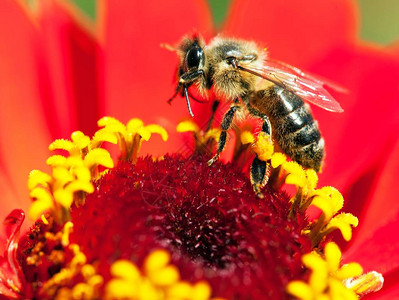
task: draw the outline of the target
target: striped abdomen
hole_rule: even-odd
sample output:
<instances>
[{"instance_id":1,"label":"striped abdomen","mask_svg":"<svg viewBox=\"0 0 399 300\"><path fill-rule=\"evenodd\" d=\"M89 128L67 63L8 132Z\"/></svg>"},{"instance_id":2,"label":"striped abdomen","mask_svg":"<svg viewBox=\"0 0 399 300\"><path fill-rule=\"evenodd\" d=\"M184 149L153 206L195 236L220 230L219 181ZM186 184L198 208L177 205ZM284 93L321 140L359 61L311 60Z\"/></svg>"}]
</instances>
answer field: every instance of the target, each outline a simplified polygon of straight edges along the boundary
<instances>
[{"instance_id":1,"label":"striped abdomen","mask_svg":"<svg viewBox=\"0 0 399 300\"><path fill-rule=\"evenodd\" d=\"M308 105L304 103L301 98L289 91L280 87L274 85L267 89L254 92L249 98L249 103L251 107L268 116L272 127L272 135L274 140L289 157L303 166L307 168L311 168L318 172L320 170L324 155L324 141L320 133L317 123L313 118Z\"/></svg>"}]
</instances>

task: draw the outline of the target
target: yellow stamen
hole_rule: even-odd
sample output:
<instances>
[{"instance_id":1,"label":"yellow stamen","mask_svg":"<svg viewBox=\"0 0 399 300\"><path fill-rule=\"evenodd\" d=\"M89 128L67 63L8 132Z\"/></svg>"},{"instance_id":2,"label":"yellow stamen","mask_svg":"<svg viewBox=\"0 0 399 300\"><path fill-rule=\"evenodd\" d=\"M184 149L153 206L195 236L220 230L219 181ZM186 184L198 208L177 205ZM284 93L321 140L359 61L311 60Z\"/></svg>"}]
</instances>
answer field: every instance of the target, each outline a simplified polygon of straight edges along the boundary
<instances>
[{"instance_id":1,"label":"yellow stamen","mask_svg":"<svg viewBox=\"0 0 399 300\"><path fill-rule=\"evenodd\" d=\"M352 227L357 227L358 225L358 218L349 213L341 213L330 220L330 221L325 227L322 232L323 235L325 235L332 231L336 229L340 230L343 237L346 241L350 241L352 237Z\"/></svg>"},{"instance_id":2,"label":"yellow stamen","mask_svg":"<svg viewBox=\"0 0 399 300\"><path fill-rule=\"evenodd\" d=\"M68 246L69 244L69 236L72 231L73 227L73 223L72 222L68 222L64 225L64 229L62 235L61 242L64 247Z\"/></svg>"},{"instance_id":3,"label":"yellow stamen","mask_svg":"<svg viewBox=\"0 0 399 300\"><path fill-rule=\"evenodd\" d=\"M276 168L282 165L287 161L287 158L283 153L277 152L273 154L271 160L271 164L273 168Z\"/></svg>"},{"instance_id":4,"label":"yellow stamen","mask_svg":"<svg viewBox=\"0 0 399 300\"><path fill-rule=\"evenodd\" d=\"M89 146L90 142L90 138L82 133L81 131L76 131L71 134L72 143L73 142L79 149L83 149Z\"/></svg>"},{"instance_id":5,"label":"yellow stamen","mask_svg":"<svg viewBox=\"0 0 399 300\"><path fill-rule=\"evenodd\" d=\"M315 252L304 255L302 259L305 266L309 268L311 272L308 282L300 281L293 281L288 284L286 288L288 293L299 299L331 299L335 300L342 299L358 299L357 295L360 295L355 292L356 288L352 289L349 286L354 277L358 276L362 273L362 269L360 265L356 263L351 263L341 266L340 266L342 254L338 246L332 242L328 242L324 249L324 257ZM352 285L358 287L358 284Z\"/></svg>"},{"instance_id":6,"label":"yellow stamen","mask_svg":"<svg viewBox=\"0 0 399 300\"><path fill-rule=\"evenodd\" d=\"M344 281L344 285L348 288L352 290L358 295L362 297L372 292L376 292L380 290L383 286L384 280L383 276L379 273L374 271L372 271L354 278L349 278Z\"/></svg>"},{"instance_id":7,"label":"yellow stamen","mask_svg":"<svg viewBox=\"0 0 399 300\"><path fill-rule=\"evenodd\" d=\"M159 125L155 124L151 124L146 126L144 124L141 120L136 118L129 120L126 126L119 121L114 118L110 117L104 117L98 121L98 126L105 127L101 130L102 134L108 133L109 134L114 134L117 139L119 147L121 151L121 157L126 160L132 161L134 164L137 160L138 154L142 144L142 140L148 141L150 138L152 133L156 133L160 135L163 140L166 141L168 137L168 135L165 129Z\"/></svg>"},{"instance_id":8,"label":"yellow stamen","mask_svg":"<svg viewBox=\"0 0 399 300\"><path fill-rule=\"evenodd\" d=\"M49 225L49 223L44 214L42 214L41 217L42 222L46 225Z\"/></svg>"},{"instance_id":9,"label":"yellow stamen","mask_svg":"<svg viewBox=\"0 0 399 300\"><path fill-rule=\"evenodd\" d=\"M200 132L200 129L196 123L190 120L187 120L180 122L177 127L177 132L193 132L195 133Z\"/></svg>"},{"instance_id":10,"label":"yellow stamen","mask_svg":"<svg viewBox=\"0 0 399 300\"><path fill-rule=\"evenodd\" d=\"M196 123L191 120L184 120L178 124L177 129L178 132L192 132L194 136L195 142L195 147L197 151L201 153L205 150L210 149L214 145L213 141L218 142L220 136L221 130L218 128L211 128L205 132L200 129Z\"/></svg>"},{"instance_id":11,"label":"yellow stamen","mask_svg":"<svg viewBox=\"0 0 399 300\"><path fill-rule=\"evenodd\" d=\"M170 254L164 250L156 250L148 255L144 263L143 272L135 265L129 261L125 260L116 261L111 267L110 273L113 277L106 285L105 290L107 299L124 299L129 298L143 300L151 299L178 300L206 300L211 298L211 289L209 284L205 281L201 281L194 284L184 281L180 281L180 277L179 272L176 266L170 264Z\"/></svg>"},{"instance_id":12,"label":"yellow stamen","mask_svg":"<svg viewBox=\"0 0 399 300\"><path fill-rule=\"evenodd\" d=\"M74 244L71 244L67 247L73 252L74 256L69 264L68 264L44 283L41 288L45 294L54 299L96 299L100 296L100 291L104 281L102 277L96 273L95 267L86 263L86 257L80 250L78 245ZM75 284L76 280L80 283Z\"/></svg>"},{"instance_id":13,"label":"yellow stamen","mask_svg":"<svg viewBox=\"0 0 399 300\"><path fill-rule=\"evenodd\" d=\"M39 186L48 187L50 182L52 181L52 177L48 174L44 172L37 170L33 170L29 173L28 184L28 189L31 190L37 186Z\"/></svg>"}]
</instances>

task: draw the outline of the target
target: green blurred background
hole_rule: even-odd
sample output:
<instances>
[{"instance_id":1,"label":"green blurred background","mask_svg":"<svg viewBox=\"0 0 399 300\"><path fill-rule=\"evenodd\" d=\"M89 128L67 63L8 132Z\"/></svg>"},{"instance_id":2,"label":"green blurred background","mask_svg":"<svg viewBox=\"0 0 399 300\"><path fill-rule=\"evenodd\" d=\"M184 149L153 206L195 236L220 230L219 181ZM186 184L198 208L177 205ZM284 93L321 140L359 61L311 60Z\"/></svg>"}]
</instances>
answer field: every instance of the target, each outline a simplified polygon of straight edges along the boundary
<instances>
[{"instance_id":1,"label":"green blurred background","mask_svg":"<svg viewBox=\"0 0 399 300\"><path fill-rule=\"evenodd\" d=\"M399 0L357 0L360 6L361 28L361 32L360 36L362 40L370 41L385 45L389 44L399 39ZM225 16L229 2L229 0L208 0L210 4L215 22L217 25L221 24ZM73 0L84 12L93 18L95 18L95 6L96 0ZM282 0L274 0L278 2ZM319 0L322 1L329 1L327 0Z\"/></svg>"}]
</instances>

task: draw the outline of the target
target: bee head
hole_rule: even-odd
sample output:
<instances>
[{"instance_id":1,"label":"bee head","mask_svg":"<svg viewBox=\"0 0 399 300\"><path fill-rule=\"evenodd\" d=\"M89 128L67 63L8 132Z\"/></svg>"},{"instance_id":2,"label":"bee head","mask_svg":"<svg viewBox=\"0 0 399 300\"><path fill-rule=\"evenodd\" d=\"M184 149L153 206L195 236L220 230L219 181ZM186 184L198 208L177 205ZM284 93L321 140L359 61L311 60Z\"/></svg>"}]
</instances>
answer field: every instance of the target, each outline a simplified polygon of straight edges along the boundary
<instances>
[{"instance_id":1,"label":"bee head","mask_svg":"<svg viewBox=\"0 0 399 300\"><path fill-rule=\"evenodd\" d=\"M181 67L183 72L185 73L192 70L196 70L203 69L205 65L205 54L203 49L200 45L199 37L195 36L194 39L188 41L189 45L185 44L184 54L184 58L183 58Z\"/></svg>"},{"instance_id":2,"label":"bee head","mask_svg":"<svg viewBox=\"0 0 399 300\"><path fill-rule=\"evenodd\" d=\"M168 100L169 104L180 92L183 97L185 97L190 115L193 116L190 105L189 96L195 100L201 102L192 96L188 90L191 85L196 84L200 92L204 96L206 96L205 87L205 63L206 59L204 49L204 42L197 34L192 37L184 37L179 46L175 49L179 57L180 61L178 72L178 84L176 88L176 92L172 98Z\"/></svg>"}]
</instances>

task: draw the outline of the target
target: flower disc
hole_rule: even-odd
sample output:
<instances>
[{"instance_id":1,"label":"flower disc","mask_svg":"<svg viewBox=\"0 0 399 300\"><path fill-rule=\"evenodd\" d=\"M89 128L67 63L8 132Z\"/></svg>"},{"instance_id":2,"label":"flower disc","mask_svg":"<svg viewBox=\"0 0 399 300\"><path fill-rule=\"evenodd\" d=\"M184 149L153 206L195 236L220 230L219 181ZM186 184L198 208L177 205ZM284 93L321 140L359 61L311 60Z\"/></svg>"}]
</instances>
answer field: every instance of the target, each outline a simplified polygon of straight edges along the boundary
<instances>
[{"instance_id":1,"label":"flower disc","mask_svg":"<svg viewBox=\"0 0 399 300\"><path fill-rule=\"evenodd\" d=\"M96 192L87 196L85 205L72 209L72 220L75 229L71 237L72 242L80 245L89 262L98 264L100 273L107 281L110 277L109 268L116 259L127 259L142 267L145 258L150 252L160 248L166 249L172 255L172 263L178 267L183 280L194 282L204 279L211 284L214 296L241 299L277 299L286 297L285 285L292 280L304 277L301 260L303 254L312 251L309 239L300 233L307 223L301 213L294 219L288 219L290 205L288 195L266 188L264 200L256 197L246 176L231 164L217 163L208 168L205 157L198 156L184 157L171 155L157 161L149 157L138 160L135 165L121 160L118 165L98 181Z\"/></svg>"}]
</instances>

